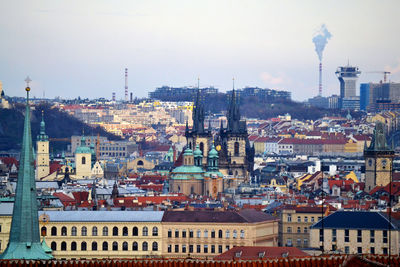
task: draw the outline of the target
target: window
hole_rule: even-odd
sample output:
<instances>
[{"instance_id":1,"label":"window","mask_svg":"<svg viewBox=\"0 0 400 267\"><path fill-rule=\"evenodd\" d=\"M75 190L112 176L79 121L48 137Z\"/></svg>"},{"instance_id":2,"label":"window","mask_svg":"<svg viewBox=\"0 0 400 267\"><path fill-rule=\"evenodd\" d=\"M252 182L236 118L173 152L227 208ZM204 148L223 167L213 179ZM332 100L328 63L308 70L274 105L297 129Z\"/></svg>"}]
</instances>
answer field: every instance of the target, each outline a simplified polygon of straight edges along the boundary
<instances>
[{"instance_id":1,"label":"window","mask_svg":"<svg viewBox=\"0 0 400 267\"><path fill-rule=\"evenodd\" d=\"M226 238L230 238L230 231L228 230L226 230Z\"/></svg>"},{"instance_id":2,"label":"window","mask_svg":"<svg viewBox=\"0 0 400 267\"><path fill-rule=\"evenodd\" d=\"M52 227L51 230L51 234L52 236L56 236L57 234L57 228L56 227Z\"/></svg>"},{"instance_id":3,"label":"window","mask_svg":"<svg viewBox=\"0 0 400 267\"><path fill-rule=\"evenodd\" d=\"M108 242L104 241L102 245L102 249L103 251L107 251L108 249Z\"/></svg>"},{"instance_id":4,"label":"window","mask_svg":"<svg viewBox=\"0 0 400 267\"><path fill-rule=\"evenodd\" d=\"M63 226L61 229L61 235L63 236L67 236L67 227Z\"/></svg>"},{"instance_id":5,"label":"window","mask_svg":"<svg viewBox=\"0 0 400 267\"><path fill-rule=\"evenodd\" d=\"M314 217L311 217L311 222L314 222L315 221Z\"/></svg>"},{"instance_id":6,"label":"window","mask_svg":"<svg viewBox=\"0 0 400 267\"><path fill-rule=\"evenodd\" d=\"M108 236L108 227L103 227L103 236Z\"/></svg>"},{"instance_id":7,"label":"window","mask_svg":"<svg viewBox=\"0 0 400 267\"><path fill-rule=\"evenodd\" d=\"M193 253L194 249L193 245L189 245L189 253Z\"/></svg>"},{"instance_id":8,"label":"window","mask_svg":"<svg viewBox=\"0 0 400 267\"><path fill-rule=\"evenodd\" d=\"M112 244L112 250L114 251L118 251L118 244L115 240Z\"/></svg>"},{"instance_id":9,"label":"window","mask_svg":"<svg viewBox=\"0 0 400 267\"><path fill-rule=\"evenodd\" d=\"M138 236L138 228L137 227L133 227L132 235L134 236Z\"/></svg>"},{"instance_id":10,"label":"window","mask_svg":"<svg viewBox=\"0 0 400 267\"><path fill-rule=\"evenodd\" d=\"M97 236L98 234L98 230L96 226L95 225L92 229L92 236Z\"/></svg>"},{"instance_id":11,"label":"window","mask_svg":"<svg viewBox=\"0 0 400 267\"><path fill-rule=\"evenodd\" d=\"M194 235L193 230L190 230L189 233L189 238L193 238Z\"/></svg>"},{"instance_id":12,"label":"window","mask_svg":"<svg viewBox=\"0 0 400 267\"><path fill-rule=\"evenodd\" d=\"M97 242L92 242L92 251L97 251Z\"/></svg>"},{"instance_id":13,"label":"window","mask_svg":"<svg viewBox=\"0 0 400 267\"><path fill-rule=\"evenodd\" d=\"M222 245L219 245L218 248L218 252L220 255L223 251L223 249Z\"/></svg>"},{"instance_id":14,"label":"window","mask_svg":"<svg viewBox=\"0 0 400 267\"><path fill-rule=\"evenodd\" d=\"M345 246L344 248L345 252L345 254L349 254L349 246Z\"/></svg>"},{"instance_id":15,"label":"window","mask_svg":"<svg viewBox=\"0 0 400 267\"><path fill-rule=\"evenodd\" d=\"M182 253L186 253L186 245L182 245Z\"/></svg>"},{"instance_id":16,"label":"window","mask_svg":"<svg viewBox=\"0 0 400 267\"><path fill-rule=\"evenodd\" d=\"M301 239L297 239L296 243L297 247L300 247L301 245Z\"/></svg>"},{"instance_id":17,"label":"window","mask_svg":"<svg viewBox=\"0 0 400 267\"><path fill-rule=\"evenodd\" d=\"M287 243L286 241L287 244L286 245L290 247L292 246L292 239L287 239Z\"/></svg>"},{"instance_id":18,"label":"window","mask_svg":"<svg viewBox=\"0 0 400 267\"><path fill-rule=\"evenodd\" d=\"M77 249L77 243L76 242L72 242L71 245L71 249L72 251L76 251Z\"/></svg>"},{"instance_id":19,"label":"window","mask_svg":"<svg viewBox=\"0 0 400 267\"><path fill-rule=\"evenodd\" d=\"M304 239L304 247L308 247L308 239Z\"/></svg>"},{"instance_id":20,"label":"window","mask_svg":"<svg viewBox=\"0 0 400 267\"><path fill-rule=\"evenodd\" d=\"M66 251L67 247L66 242L62 242L61 245L61 249L62 251Z\"/></svg>"},{"instance_id":21,"label":"window","mask_svg":"<svg viewBox=\"0 0 400 267\"><path fill-rule=\"evenodd\" d=\"M179 253L179 245L175 245L174 251L175 253Z\"/></svg>"},{"instance_id":22,"label":"window","mask_svg":"<svg viewBox=\"0 0 400 267\"><path fill-rule=\"evenodd\" d=\"M143 251L147 251L148 249L148 243L147 242L143 242L142 245L142 249Z\"/></svg>"},{"instance_id":23,"label":"window","mask_svg":"<svg viewBox=\"0 0 400 267\"><path fill-rule=\"evenodd\" d=\"M186 230L183 230L182 233L182 238L186 238L187 237L186 234L187 233Z\"/></svg>"},{"instance_id":24,"label":"window","mask_svg":"<svg viewBox=\"0 0 400 267\"><path fill-rule=\"evenodd\" d=\"M307 233L308 232L308 228L306 227L304 227L304 233Z\"/></svg>"},{"instance_id":25,"label":"window","mask_svg":"<svg viewBox=\"0 0 400 267\"><path fill-rule=\"evenodd\" d=\"M201 245L197 245L196 247L196 251L197 253L201 253Z\"/></svg>"},{"instance_id":26,"label":"window","mask_svg":"<svg viewBox=\"0 0 400 267\"><path fill-rule=\"evenodd\" d=\"M304 218L304 222L308 222L308 217L306 215Z\"/></svg>"},{"instance_id":27,"label":"window","mask_svg":"<svg viewBox=\"0 0 400 267\"><path fill-rule=\"evenodd\" d=\"M215 230L212 230L211 233L211 238L215 238Z\"/></svg>"},{"instance_id":28,"label":"window","mask_svg":"<svg viewBox=\"0 0 400 267\"><path fill-rule=\"evenodd\" d=\"M157 242L153 242L152 245L152 251L158 251L158 243Z\"/></svg>"},{"instance_id":29,"label":"window","mask_svg":"<svg viewBox=\"0 0 400 267\"><path fill-rule=\"evenodd\" d=\"M297 233L301 233L301 228L299 227L297 227Z\"/></svg>"},{"instance_id":30,"label":"window","mask_svg":"<svg viewBox=\"0 0 400 267\"><path fill-rule=\"evenodd\" d=\"M218 232L218 237L221 238L223 237L223 232L224 231L220 230ZM221 253L222 253L222 252L221 251Z\"/></svg>"},{"instance_id":31,"label":"window","mask_svg":"<svg viewBox=\"0 0 400 267\"><path fill-rule=\"evenodd\" d=\"M204 250L204 253L208 253L208 245L204 245L203 250L204 248L203 252Z\"/></svg>"},{"instance_id":32,"label":"window","mask_svg":"<svg viewBox=\"0 0 400 267\"><path fill-rule=\"evenodd\" d=\"M241 239L245 238L245 232L246 231L242 230L240 232L240 237Z\"/></svg>"},{"instance_id":33,"label":"window","mask_svg":"<svg viewBox=\"0 0 400 267\"><path fill-rule=\"evenodd\" d=\"M171 238L172 236L172 231L170 228L168 231L168 238Z\"/></svg>"},{"instance_id":34,"label":"window","mask_svg":"<svg viewBox=\"0 0 400 267\"><path fill-rule=\"evenodd\" d=\"M172 246L170 243L167 248L167 252L170 253L172 252Z\"/></svg>"},{"instance_id":35,"label":"window","mask_svg":"<svg viewBox=\"0 0 400 267\"><path fill-rule=\"evenodd\" d=\"M76 236L76 234L78 231L76 227L74 226L72 226L71 230L71 234L72 236Z\"/></svg>"},{"instance_id":36,"label":"window","mask_svg":"<svg viewBox=\"0 0 400 267\"><path fill-rule=\"evenodd\" d=\"M116 227L113 227L112 233L113 231L113 236L118 236L118 227L114 226Z\"/></svg>"},{"instance_id":37,"label":"window","mask_svg":"<svg viewBox=\"0 0 400 267\"><path fill-rule=\"evenodd\" d=\"M129 250L128 249L128 243L127 242L123 242L122 246L122 250L125 251Z\"/></svg>"},{"instance_id":38,"label":"window","mask_svg":"<svg viewBox=\"0 0 400 267\"><path fill-rule=\"evenodd\" d=\"M371 247L370 249L370 253L373 254L375 254L375 247Z\"/></svg>"},{"instance_id":39,"label":"window","mask_svg":"<svg viewBox=\"0 0 400 267\"><path fill-rule=\"evenodd\" d=\"M81 249L82 251L86 251L87 249L87 243L86 242L82 242L81 245Z\"/></svg>"},{"instance_id":40,"label":"window","mask_svg":"<svg viewBox=\"0 0 400 267\"><path fill-rule=\"evenodd\" d=\"M58 250L57 249L57 243L53 241L51 244L51 249L54 251Z\"/></svg>"},{"instance_id":41,"label":"window","mask_svg":"<svg viewBox=\"0 0 400 267\"><path fill-rule=\"evenodd\" d=\"M128 236L128 227L123 227L123 231L122 235L124 236Z\"/></svg>"},{"instance_id":42,"label":"window","mask_svg":"<svg viewBox=\"0 0 400 267\"><path fill-rule=\"evenodd\" d=\"M324 233L323 229L319 229L319 241L322 242L324 241Z\"/></svg>"},{"instance_id":43,"label":"window","mask_svg":"<svg viewBox=\"0 0 400 267\"><path fill-rule=\"evenodd\" d=\"M337 230L336 229L332 229L332 242L336 242L337 240Z\"/></svg>"},{"instance_id":44,"label":"window","mask_svg":"<svg viewBox=\"0 0 400 267\"><path fill-rule=\"evenodd\" d=\"M370 243L374 243L375 241L375 231L374 230L370 230Z\"/></svg>"},{"instance_id":45,"label":"window","mask_svg":"<svg viewBox=\"0 0 400 267\"><path fill-rule=\"evenodd\" d=\"M292 228L291 227L287 227L287 233L291 233L292 232Z\"/></svg>"},{"instance_id":46,"label":"window","mask_svg":"<svg viewBox=\"0 0 400 267\"><path fill-rule=\"evenodd\" d=\"M82 165L85 165L86 163L86 158L84 157L82 157L81 162Z\"/></svg>"},{"instance_id":47,"label":"window","mask_svg":"<svg viewBox=\"0 0 400 267\"><path fill-rule=\"evenodd\" d=\"M41 235L43 236L47 236L47 229L44 225L41 229Z\"/></svg>"},{"instance_id":48,"label":"window","mask_svg":"<svg viewBox=\"0 0 400 267\"><path fill-rule=\"evenodd\" d=\"M235 142L234 145L234 156L239 156L239 142Z\"/></svg>"},{"instance_id":49,"label":"window","mask_svg":"<svg viewBox=\"0 0 400 267\"><path fill-rule=\"evenodd\" d=\"M152 236L158 236L158 228L157 227L153 227L152 232Z\"/></svg>"},{"instance_id":50,"label":"window","mask_svg":"<svg viewBox=\"0 0 400 267\"><path fill-rule=\"evenodd\" d=\"M179 230L175 230L175 238L179 238Z\"/></svg>"},{"instance_id":51,"label":"window","mask_svg":"<svg viewBox=\"0 0 400 267\"><path fill-rule=\"evenodd\" d=\"M299 215L297 218L297 222L301 222L301 217Z\"/></svg>"},{"instance_id":52,"label":"window","mask_svg":"<svg viewBox=\"0 0 400 267\"><path fill-rule=\"evenodd\" d=\"M144 236L148 236L148 228L147 227L143 227L142 231L142 235Z\"/></svg>"},{"instance_id":53,"label":"window","mask_svg":"<svg viewBox=\"0 0 400 267\"><path fill-rule=\"evenodd\" d=\"M357 247L357 252L358 254L362 254L362 247Z\"/></svg>"},{"instance_id":54,"label":"window","mask_svg":"<svg viewBox=\"0 0 400 267\"><path fill-rule=\"evenodd\" d=\"M81 235L83 236L87 236L87 227L83 226L81 229Z\"/></svg>"},{"instance_id":55,"label":"window","mask_svg":"<svg viewBox=\"0 0 400 267\"><path fill-rule=\"evenodd\" d=\"M235 229L233 232L233 238L236 239L237 237L237 232Z\"/></svg>"},{"instance_id":56,"label":"window","mask_svg":"<svg viewBox=\"0 0 400 267\"><path fill-rule=\"evenodd\" d=\"M197 238L200 238L201 236L201 230L197 230Z\"/></svg>"},{"instance_id":57,"label":"window","mask_svg":"<svg viewBox=\"0 0 400 267\"><path fill-rule=\"evenodd\" d=\"M215 251L215 245L211 245L211 253L213 253L214 255Z\"/></svg>"},{"instance_id":58,"label":"window","mask_svg":"<svg viewBox=\"0 0 400 267\"><path fill-rule=\"evenodd\" d=\"M346 229L345 230L344 242L349 242L349 231L350 230Z\"/></svg>"},{"instance_id":59,"label":"window","mask_svg":"<svg viewBox=\"0 0 400 267\"><path fill-rule=\"evenodd\" d=\"M357 242L360 243L362 242L362 230L357 230Z\"/></svg>"},{"instance_id":60,"label":"window","mask_svg":"<svg viewBox=\"0 0 400 267\"><path fill-rule=\"evenodd\" d=\"M205 230L204 233L204 238L208 238L208 230Z\"/></svg>"},{"instance_id":61,"label":"window","mask_svg":"<svg viewBox=\"0 0 400 267\"><path fill-rule=\"evenodd\" d=\"M383 233L383 243L388 243L388 235L387 230L384 230Z\"/></svg>"},{"instance_id":62,"label":"window","mask_svg":"<svg viewBox=\"0 0 400 267\"><path fill-rule=\"evenodd\" d=\"M291 214L288 214L287 217L287 221L289 222L293 221L292 220Z\"/></svg>"},{"instance_id":63,"label":"window","mask_svg":"<svg viewBox=\"0 0 400 267\"><path fill-rule=\"evenodd\" d=\"M137 242L133 242L132 246L132 250L134 251L138 251L138 243Z\"/></svg>"},{"instance_id":64,"label":"window","mask_svg":"<svg viewBox=\"0 0 400 267\"><path fill-rule=\"evenodd\" d=\"M388 255L388 248L384 247L383 249L383 253L384 255Z\"/></svg>"}]
</instances>

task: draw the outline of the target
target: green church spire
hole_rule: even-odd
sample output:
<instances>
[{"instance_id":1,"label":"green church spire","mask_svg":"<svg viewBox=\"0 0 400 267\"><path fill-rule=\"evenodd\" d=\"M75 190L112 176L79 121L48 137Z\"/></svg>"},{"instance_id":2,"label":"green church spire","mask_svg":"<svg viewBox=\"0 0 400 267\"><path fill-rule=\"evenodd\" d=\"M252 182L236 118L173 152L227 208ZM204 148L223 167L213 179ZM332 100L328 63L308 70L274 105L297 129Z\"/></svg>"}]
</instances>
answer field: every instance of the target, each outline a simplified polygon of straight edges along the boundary
<instances>
[{"instance_id":1,"label":"green church spire","mask_svg":"<svg viewBox=\"0 0 400 267\"><path fill-rule=\"evenodd\" d=\"M29 97L29 82L31 81L28 77L25 81L28 83L26 88L27 94L26 108L24 126L22 149L21 153L17 184L11 227L8 246L2 255L0 255L0 259L51 259L52 255L46 254L40 242L38 212L34 167L34 161L32 145L30 118Z\"/></svg>"}]
</instances>

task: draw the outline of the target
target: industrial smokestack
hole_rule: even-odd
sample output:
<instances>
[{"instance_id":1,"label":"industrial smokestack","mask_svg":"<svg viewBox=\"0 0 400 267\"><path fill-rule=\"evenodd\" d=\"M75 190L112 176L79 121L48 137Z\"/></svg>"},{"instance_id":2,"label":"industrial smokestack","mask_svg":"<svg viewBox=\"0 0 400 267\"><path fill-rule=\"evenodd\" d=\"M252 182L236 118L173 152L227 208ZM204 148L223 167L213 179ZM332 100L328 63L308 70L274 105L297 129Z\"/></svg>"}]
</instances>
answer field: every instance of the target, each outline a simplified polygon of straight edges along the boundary
<instances>
[{"instance_id":1,"label":"industrial smokestack","mask_svg":"<svg viewBox=\"0 0 400 267\"><path fill-rule=\"evenodd\" d=\"M127 103L128 99L128 70L129 69L125 68L125 100Z\"/></svg>"},{"instance_id":2,"label":"industrial smokestack","mask_svg":"<svg viewBox=\"0 0 400 267\"><path fill-rule=\"evenodd\" d=\"M319 30L315 33L313 38L312 40L315 45L315 50L318 56L320 62L319 67L319 96L322 96L322 64L323 52L326 45L328 41L332 36L330 32L326 28L325 24L322 24Z\"/></svg>"}]
</instances>

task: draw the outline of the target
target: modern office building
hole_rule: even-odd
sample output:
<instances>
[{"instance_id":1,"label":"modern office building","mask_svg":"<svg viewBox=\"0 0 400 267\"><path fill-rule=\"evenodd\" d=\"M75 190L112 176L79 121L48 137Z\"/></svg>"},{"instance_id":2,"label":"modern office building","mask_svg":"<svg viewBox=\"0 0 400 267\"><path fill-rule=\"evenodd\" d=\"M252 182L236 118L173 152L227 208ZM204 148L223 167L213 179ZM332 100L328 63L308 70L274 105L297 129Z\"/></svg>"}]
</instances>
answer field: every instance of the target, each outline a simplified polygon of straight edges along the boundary
<instances>
[{"instance_id":1,"label":"modern office building","mask_svg":"<svg viewBox=\"0 0 400 267\"><path fill-rule=\"evenodd\" d=\"M349 109L357 106L356 102L358 101L356 91L356 85L358 78L361 73L358 67L347 65L348 66L339 67L335 73L338 78L340 82L340 90L341 108Z\"/></svg>"},{"instance_id":2,"label":"modern office building","mask_svg":"<svg viewBox=\"0 0 400 267\"><path fill-rule=\"evenodd\" d=\"M360 109L365 110L379 111L386 110L400 110L400 83L365 83L360 85Z\"/></svg>"}]
</instances>

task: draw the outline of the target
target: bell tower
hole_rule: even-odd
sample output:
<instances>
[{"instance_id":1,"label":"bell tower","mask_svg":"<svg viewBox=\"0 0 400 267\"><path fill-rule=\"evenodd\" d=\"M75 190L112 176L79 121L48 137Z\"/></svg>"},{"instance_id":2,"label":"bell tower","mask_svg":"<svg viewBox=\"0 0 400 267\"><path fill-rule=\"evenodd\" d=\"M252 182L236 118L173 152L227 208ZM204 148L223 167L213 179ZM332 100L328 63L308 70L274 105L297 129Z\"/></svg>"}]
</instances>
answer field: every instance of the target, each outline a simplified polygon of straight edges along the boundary
<instances>
[{"instance_id":1,"label":"bell tower","mask_svg":"<svg viewBox=\"0 0 400 267\"><path fill-rule=\"evenodd\" d=\"M373 137L370 146L364 148L365 168L365 191L370 192L375 186L385 186L392 181L394 150L387 143L384 126L381 122L377 122L375 128Z\"/></svg>"},{"instance_id":2,"label":"bell tower","mask_svg":"<svg viewBox=\"0 0 400 267\"><path fill-rule=\"evenodd\" d=\"M48 137L45 132L44 112L42 110L42 119L40 125L40 133L37 137L36 148L37 153L36 160L36 178L39 179L45 177L50 174L49 157L49 142Z\"/></svg>"}]
</instances>

